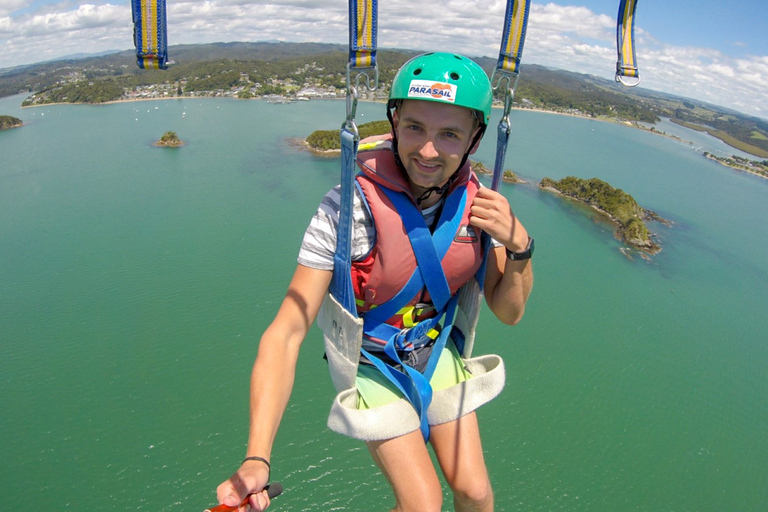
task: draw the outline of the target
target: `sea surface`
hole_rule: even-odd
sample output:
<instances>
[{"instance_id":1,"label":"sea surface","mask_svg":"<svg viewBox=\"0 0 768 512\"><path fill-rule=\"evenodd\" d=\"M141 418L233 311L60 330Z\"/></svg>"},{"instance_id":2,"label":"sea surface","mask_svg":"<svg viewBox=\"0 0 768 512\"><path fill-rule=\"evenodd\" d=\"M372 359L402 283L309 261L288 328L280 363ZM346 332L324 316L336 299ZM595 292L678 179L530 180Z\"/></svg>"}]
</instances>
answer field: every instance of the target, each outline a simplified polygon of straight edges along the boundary
<instances>
[{"instance_id":1,"label":"sea surface","mask_svg":"<svg viewBox=\"0 0 768 512\"><path fill-rule=\"evenodd\" d=\"M248 423L248 380L259 337L277 310L292 272L303 231L325 192L338 182L339 159L315 157L293 143L316 129L339 129L346 112L342 101L316 101L287 104L221 99L148 101L97 106L60 105L21 109L22 96L0 99L0 113L20 117L26 125L0 134L0 508L55 511L199 511L215 503L215 487L236 469L244 454ZM501 353L507 364L507 385L501 396L478 412L498 511L673 512L764 512L768 504L768 180L726 168L701 156L719 142L692 131L676 133L692 145L616 124L528 111L514 111L507 165L528 183L500 188L536 242L534 288L524 320L516 327L504 327L486 309L481 318L476 353ZM288 511L384 511L393 505L391 494L362 444L329 431L324 425L333 395L319 330L313 328L300 357L297 382L272 455L273 477L286 487L272 509ZM536 188L544 176L558 179L569 175L600 178L633 195L642 206L671 221L671 226L651 224L664 250L647 262L636 253L625 256L611 226L589 209ZM170 129L187 143L180 149L159 149L151 144ZM382 104L361 104L357 121L385 119ZM492 168L495 137L489 136L475 158ZM446 488L445 511L452 499Z\"/></svg>"}]
</instances>

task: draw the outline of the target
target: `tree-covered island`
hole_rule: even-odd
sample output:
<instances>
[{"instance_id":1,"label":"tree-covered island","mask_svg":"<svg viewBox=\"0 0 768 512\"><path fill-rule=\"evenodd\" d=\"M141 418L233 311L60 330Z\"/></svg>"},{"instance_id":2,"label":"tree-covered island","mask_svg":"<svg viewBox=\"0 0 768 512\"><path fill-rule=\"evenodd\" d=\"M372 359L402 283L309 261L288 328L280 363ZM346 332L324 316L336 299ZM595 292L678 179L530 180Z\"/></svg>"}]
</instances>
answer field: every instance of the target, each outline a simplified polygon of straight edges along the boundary
<instances>
[{"instance_id":1,"label":"tree-covered island","mask_svg":"<svg viewBox=\"0 0 768 512\"><path fill-rule=\"evenodd\" d=\"M610 218L617 226L616 235L627 244L639 250L652 254L658 253L662 249L653 239L645 223L648 220L665 221L653 212L640 207L632 196L622 191L597 178L583 179L570 176L557 181L546 177L540 182L539 186L545 189L550 189L564 195L585 203Z\"/></svg>"},{"instance_id":2,"label":"tree-covered island","mask_svg":"<svg viewBox=\"0 0 768 512\"><path fill-rule=\"evenodd\" d=\"M181 147L184 143L180 140L175 132L171 131L166 131L162 136L154 145L160 147L169 147L174 148Z\"/></svg>"},{"instance_id":3,"label":"tree-covered island","mask_svg":"<svg viewBox=\"0 0 768 512\"><path fill-rule=\"evenodd\" d=\"M311 133L306 140L306 144L313 150L319 152L332 152L341 150L340 134L340 130L318 130ZM358 132L361 139L372 136L381 135L390 133L390 126L388 121L381 120L379 121L374 121L362 124L358 126Z\"/></svg>"},{"instance_id":4,"label":"tree-covered island","mask_svg":"<svg viewBox=\"0 0 768 512\"><path fill-rule=\"evenodd\" d=\"M0 130L4 130L8 129L22 126L23 122L19 119L15 117L6 115L0 115Z\"/></svg>"},{"instance_id":5,"label":"tree-covered island","mask_svg":"<svg viewBox=\"0 0 768 512\"><path fill-rule=\"evenodd\" d=\"M501 179L503 182L510 183L525 183L525 181L519 178L513 171L507 169L503 171ZM470 160L471 165L473 170L476 174L486 174L490 175L493 174L493 169L488 169L483 163L478 161Z\"/></svg>"}]
</instances>

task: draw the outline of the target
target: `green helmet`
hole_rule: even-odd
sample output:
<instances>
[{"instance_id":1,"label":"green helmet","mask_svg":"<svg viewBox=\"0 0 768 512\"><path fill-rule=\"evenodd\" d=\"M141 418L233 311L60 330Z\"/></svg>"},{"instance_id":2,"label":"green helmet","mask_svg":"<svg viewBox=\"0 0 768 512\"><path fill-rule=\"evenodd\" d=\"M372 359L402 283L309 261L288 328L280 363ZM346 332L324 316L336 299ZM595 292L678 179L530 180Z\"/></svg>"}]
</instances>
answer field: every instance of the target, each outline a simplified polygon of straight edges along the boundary
<instances>
[{"instance_id":1,"label":"green helmet","mask_svg":"<svg viewBox=\"0 0 768 512\"><path fill-rule=\"evenodd\" d=\"M480 66L470 59L459 55L447 53L429 53L415 57L404 64L397 73L393 81L389 97L389 106L393 106L394 100L417 99L452 104L475 110L482 114L482 121L485 126L489 124L493 96L490 81L486 73Z\"/></svg>"}]
</instances>

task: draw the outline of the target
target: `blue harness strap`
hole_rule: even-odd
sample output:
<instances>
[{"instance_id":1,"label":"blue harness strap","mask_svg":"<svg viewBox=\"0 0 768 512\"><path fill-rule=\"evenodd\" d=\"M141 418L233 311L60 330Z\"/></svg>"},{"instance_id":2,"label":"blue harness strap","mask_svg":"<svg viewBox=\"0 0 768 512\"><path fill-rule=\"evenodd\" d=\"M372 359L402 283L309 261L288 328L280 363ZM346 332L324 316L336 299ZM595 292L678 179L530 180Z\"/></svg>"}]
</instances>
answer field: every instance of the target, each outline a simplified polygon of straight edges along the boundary
<instances>
[{"instance_id":1,"label":"blue harness strap","mask_svg":"<svg viewBox=\"0 0 768 512\"><path fill-rule=\"evenodd\" d=\"M342 153L340 189L341 199L336 249L334 255L334 270L329 292L349 314L358 317L351 275L351 254L353 215L353 204L357 154L360 137L355 121L359 87L361 86L361 79L365 79L363 85L372 91L378 84L378 69L376 61L377 17L377 0L349 0L349 37L350 55L346 74L347 107L346 118L340 130L340 137ZM365 70L372 68L375 75L373 84ZM353 83L351 69L363 69L357 75Z\"/></svg>"},{"instance_id":2,"label":"blue harness strap","mask_svg":"<svg viewBox=\"0 0 768 512\"><path fill-rule=\"evenodd\" d=\"M498 61L491 78L494 90L502 89L504 93L504 110L497 129L497 139L495 161L492 178L491 189L495 191L499 189L511 131L510 114L520 69L520 65L527 27L530 4L529 0L508 0L506 9L504 25ZM492 246L492 240L484 231L481 236L484 256L481 266L475 276L482 290L488 259L488 253Z\"/></svg>"},{"instance_id":3,"label":"blue harness strap","mask_svg":"<svg viewBox=\"0 0 768 512\"><path fill-rule=\"evenodd\" d=\"M497 149L491 189L498 190L510 134L510 123L509 116L520 69L520 65L527 27L530 4L528 0L508 0L506 9L504 26L498 61L491 78L494 90L501 88L504 93L504 110L498 126L497 137Z\"/></svg>"},{"instance_id":4,"label":"blue harness strap","mask_svg":"<svg viewBox=\"0 0 768 512\"><path fill-rule=\"evenodd\" d=\"M356 157L359 140L359 136L353 122L351 127L346 122L340 132L342 151L341 182L340 191L341 197L336 249L334 255L334 270L329 290L343 308L357 318L357 311L351 275L352 220L354 180L356 166Z\"/></svg>"},{"instance_id":5,"label":"blue harness strap","mask_svg":"<svg viewBox=\"0 0 768 512\"><path fill-rule=\"evenodd\" d=\"M429 437L428 410L432 397L432 389L429 383L452 329L459 295L452 296L442 265L442 261L449 249L460 224L466 204L467 194L466 187L456 190L446 198L443 209L433 235L429 230L421 213L406 194L381 187L395 207L402 220L416 259L417 267L404 287L390 300L367 312L364 316L364 332L366 336L386 340L383 352L403 370L399 370L367 351L362 354L394 384L414 407L420 418L420 429L426 442ZM385 322L409 303L422 288L427 289L438 313L435 317L421 321L410 329L399 329ZM421 372L403 363L398 352L410 347L423 345L428 339L427 333L436 328L442 319L443 325L439 335L435 341L425 369Z\"/></svg>"}]
</instances>

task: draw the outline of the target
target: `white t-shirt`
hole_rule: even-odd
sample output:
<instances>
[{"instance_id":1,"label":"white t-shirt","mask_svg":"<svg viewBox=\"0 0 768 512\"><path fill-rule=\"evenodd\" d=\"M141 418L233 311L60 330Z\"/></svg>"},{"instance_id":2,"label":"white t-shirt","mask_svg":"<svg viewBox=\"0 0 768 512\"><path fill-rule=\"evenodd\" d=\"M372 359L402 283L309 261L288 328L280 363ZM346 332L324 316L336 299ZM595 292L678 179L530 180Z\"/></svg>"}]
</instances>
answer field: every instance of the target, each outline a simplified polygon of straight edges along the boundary
<instances>
[{"instance_id":1,"label":"white t-shirt","mask_svg":"<svg viewBox=\"0 0 768 512\"><path fill-rule=\"evenodd\" d=\"M326 194L306 230L298 256L298 263L308 267L323 270L333 270L333 260L336 247L337 231L340 208L340 186L336 186ZM371 215L363 205L359 189L354 187L352 261L362 260L370 251L375 241L375 227ZM427 225L431 228L437 219L437 215L443 202L442 197L436 204L421 211Z\"/></svg>"}]
</instances>

